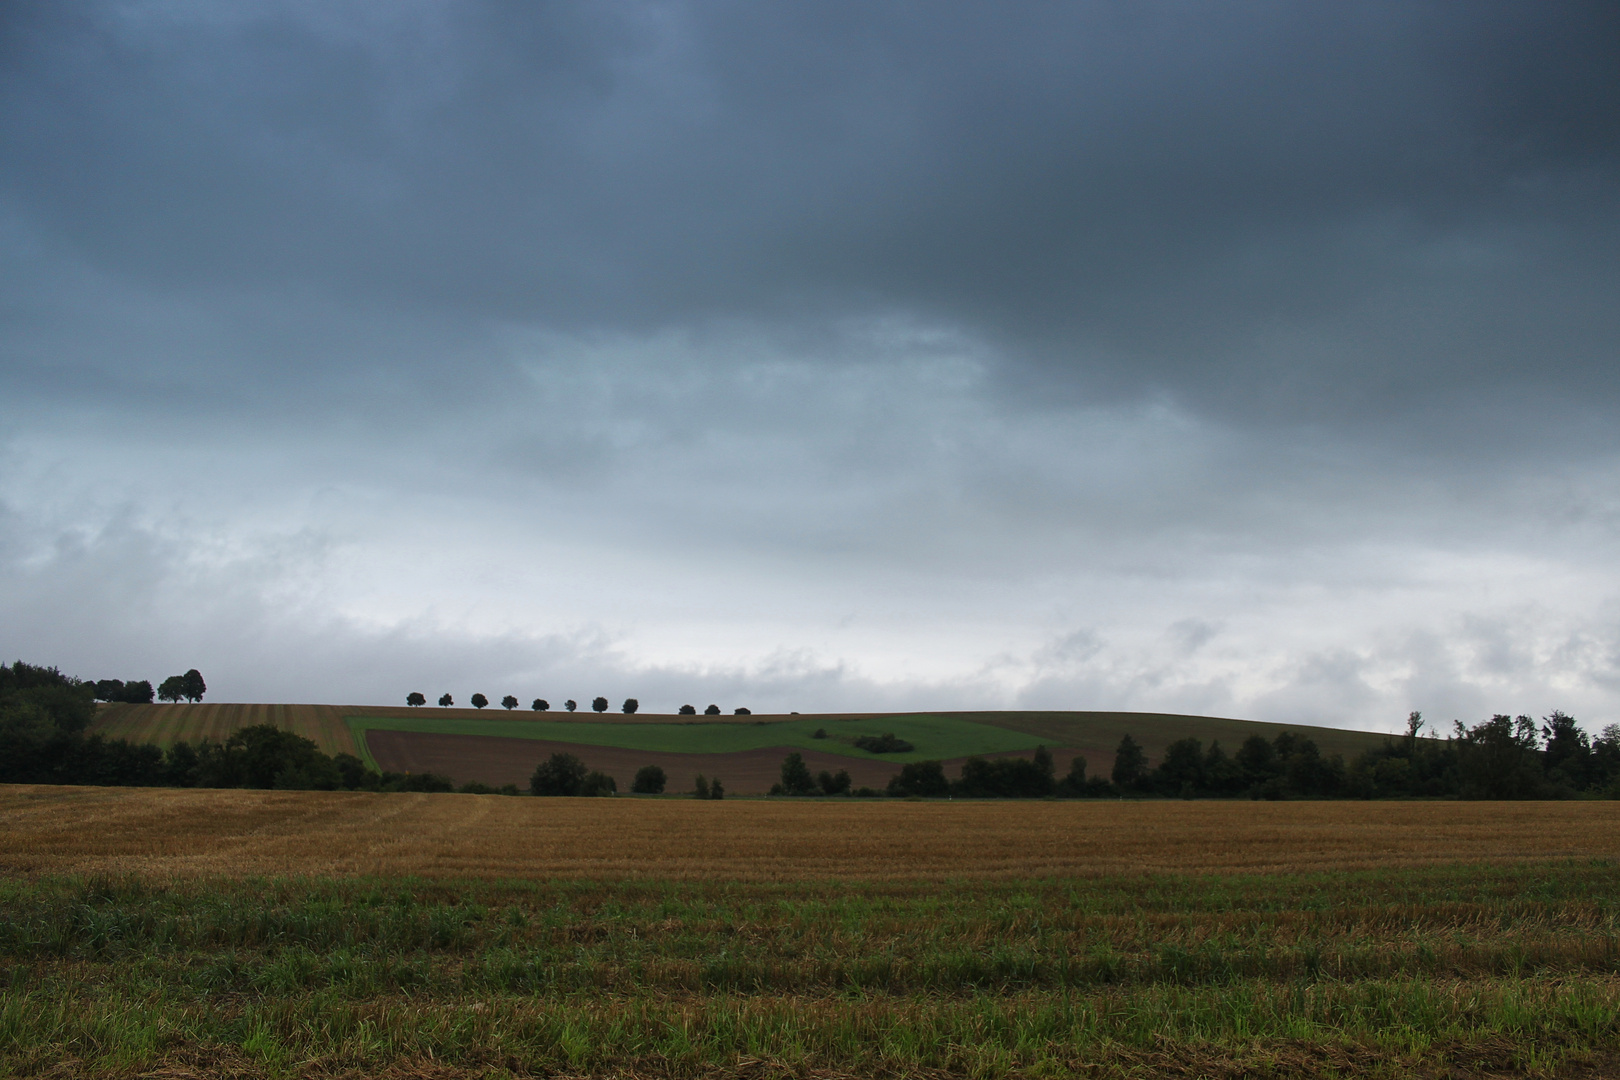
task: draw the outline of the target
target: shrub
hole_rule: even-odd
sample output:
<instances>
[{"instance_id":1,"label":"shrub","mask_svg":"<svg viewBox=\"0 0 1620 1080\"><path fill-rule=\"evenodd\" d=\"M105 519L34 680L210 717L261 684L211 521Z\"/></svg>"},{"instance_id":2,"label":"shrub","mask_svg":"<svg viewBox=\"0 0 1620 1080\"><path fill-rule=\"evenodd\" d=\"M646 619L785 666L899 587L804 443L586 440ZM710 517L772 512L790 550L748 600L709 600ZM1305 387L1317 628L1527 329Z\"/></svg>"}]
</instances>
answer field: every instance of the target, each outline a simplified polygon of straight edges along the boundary
<instances>
[{"instance_id":1,"label":"shrub","mask_svg":"<svg viewBox=\"0 0 1620 1080\"><path fill-rule=\"evenodd\" d=\"M828 738L828 734L825 728L819 728L812 734L812 738L817 739L824 739Z\"/></svg>"},{"instance_id":2,"label":"shrub","mask_svg":"<svg viewBox=\"0 0 1620 1080\"><path fill-rule=\"evenodd\" d=\"M600 771L593 770L586 775L581 784L579 794L583 796L594 797L602 797L615 795L617 790L615 778Z\"/></svg>"},{"instance_id":3,"label":"shrub","mask_svg":"<svg viewBox=\"0 0 1620 1080\"><path fill-rule=\"evenodd\" d=\"M546 761L538 765L530 780L530 792L536 796L576 796L580 794L587 775L587 768L581 759L574 755L566 753L555 753Z\"/></svg>"},{"instance_id":4,"label":"shrub","mask_svg":"<svg viewBox=\"0 0 1620 1080\"><path fill-rule=\"evenodd\" d=\"M719 715L721 711L719 707L714 704L710 704L704 709L704 714L712 716Z\"/></svg>"},{"instance_id":5,"label":"shrub","mask_svg":"<svg viewBox=\"0 0 1620 1080\"><path fill-rule=\"evenodd\" d=\"M709 798L712 800L722 800L724 797L724 788L719 778L716 778L710 782L710 791Z\"/></svg>"},{"instance_id":6,"label":"shrub","mask_svg":"<svg viewBox=\"0 0 1620 1080\"><path fill-rule=\"evenodd\" d=\"M794 751L784 759L781 768L781 787L784 794L791 795L805 795L818 793L818 789L808 767L799 752Z\"/></svg>"},{"instance_id":7,"label":"shrub","mask_svg":"<svg viewBox=\"0 0 1620 1080\"><path fill-rule=\"evenodd\" d=\"M829 795L847 794L851 787L851 778L847 770L841 769L835 774L823 769L817 776L817 783L823 793Z\"/></svg>"},{"instance_id":8,"label":"shrub","mask_svg":"<svg viewBox=\"0 0 1620 1080\"><path fill-rule=\"evenodd\" d=\"M935 797L949 794L950 786L939 761L905 763L898 775L890 779L887 789L890 796L916 796Z\"/></svg>"},{"instance_id":9,"label":"shrub","mask_svg":"<svg viewBox=\"0 0 1620 1080\"><path fill-rule=\"evenodd\" d=\"M635 775L632 786L632 792L643 794L660 794L664 792L667 781L665 771L658 765L647 765L640 768Z\"/></svg>"},{"instance_id":10,"label":"shrub","mask_svg":"<svg viewBox=\"0 0 1620 1080\"><path fill-rule=\"evenodd\" d=\"M700 773L695 777L693 794L696 798L705 800L710 798L710 786L708 781L704 775Z\"/></svg>"},{"instance_id":11,"label":"shrub","mask_svg":"<svg viewBox=\"0 0 1620 1080\"><path fill-rule=\"evenodd\" d=\"M859 736L854 741L854 746L874 754L911 752L915 749L914 745L907 741L899 738L891 732L880 736Z\"/></svg>"},{"instance_id":12,"label":"shrub","mask_svg":"<svg viewBox=\"0 0 1620 1080\"><path fill-rule=\"evenodd\" d=\"M734 715L751 715L751 710L746 707L739 707L734 710Z\"/></svg>"}]
</instances>

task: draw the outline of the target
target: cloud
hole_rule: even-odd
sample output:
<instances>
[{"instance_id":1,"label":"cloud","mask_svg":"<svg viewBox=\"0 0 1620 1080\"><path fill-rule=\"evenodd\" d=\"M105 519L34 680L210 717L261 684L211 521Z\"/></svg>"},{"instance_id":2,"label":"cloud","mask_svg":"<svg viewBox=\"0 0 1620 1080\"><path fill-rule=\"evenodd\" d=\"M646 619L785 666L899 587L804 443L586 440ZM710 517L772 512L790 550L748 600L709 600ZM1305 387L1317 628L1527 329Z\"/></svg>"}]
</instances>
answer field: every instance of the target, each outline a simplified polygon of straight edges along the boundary
<instances>
[{"instance_id":1,"label":"cloud","mask_svg":"<svg viewBox=\"0 0 1620 1080\"><path fill-rule=\"evenodd\" d=\"M214 671L243 693L392 699L406 675L638 683L641 697L739 695L796 707L966 703L1199 709L1377 725L1428 704L1465 711L1563 695L1578 708L1614 709L1614 557L1620 202L1620 65L1612 4L1063 5L1017 9L834 3L796 10L741 4L331 6L288 3L13 5L0 25L0 396L0 554L9 591L0 644L71 667L166 666L207 646Z\"/></svg>"}]
</instances>

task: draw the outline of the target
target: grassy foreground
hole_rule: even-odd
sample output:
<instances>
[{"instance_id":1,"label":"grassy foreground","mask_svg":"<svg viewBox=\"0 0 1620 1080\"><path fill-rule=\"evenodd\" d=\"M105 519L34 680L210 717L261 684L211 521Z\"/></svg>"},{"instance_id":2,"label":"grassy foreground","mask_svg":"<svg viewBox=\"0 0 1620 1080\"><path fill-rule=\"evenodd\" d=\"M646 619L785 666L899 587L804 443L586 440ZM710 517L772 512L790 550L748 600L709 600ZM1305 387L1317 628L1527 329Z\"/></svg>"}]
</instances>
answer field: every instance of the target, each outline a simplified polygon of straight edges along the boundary
<instances>
[{"instance_id":1,"label":"grassy foreground","mask_svg":"<svg viewBox=\"0 0 1620 1080\"><path fill-rule=\"evenodd\" d=\"M487 796L0 786L0 1076L340 1076L869 1077L1613 1075L1620 1067L1620 803L1006 803L517 799Z\"/></svg>"},{"instance_id":2,"label":"grassy foreground","mask_svg":"<svg viewBox=\"0 0 1620 1080\"><path fill-rule=\"evenodd\" d=\"M1083 1075L1306 1076L1571 1075L1620 1063L1620 864L1589 860L1527 866L1447 866L1344 874L1128 875L1072 880L858 882L535 882L352 878L200 879L163 884L132 878L49 878L0 882L0 1071L10 1074L176 1075L1035 1076Z\"/></svg>"}]
</instances>

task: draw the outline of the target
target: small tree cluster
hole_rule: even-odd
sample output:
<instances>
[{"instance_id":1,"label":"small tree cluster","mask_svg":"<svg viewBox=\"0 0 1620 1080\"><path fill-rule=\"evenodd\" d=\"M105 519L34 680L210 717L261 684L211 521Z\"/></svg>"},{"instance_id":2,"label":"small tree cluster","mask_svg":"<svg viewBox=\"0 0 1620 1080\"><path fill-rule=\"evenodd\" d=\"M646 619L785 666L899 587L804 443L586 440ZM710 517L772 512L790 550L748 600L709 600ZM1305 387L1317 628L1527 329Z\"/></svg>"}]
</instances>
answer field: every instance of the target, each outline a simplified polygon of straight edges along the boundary
<instances>
[{"instance_id":1,"label":"small tree cluster","mask_svg":"<svg viewBox=\"0 0 1620 1080\"><path fill-rule=\"evenodd\" d=\"M177 702L184 700L193 703L201 701L207 689L203 677L197 669L193 668L182 675L174 675L163 680L157 689L157 698L167 702Z\"/></svg>"},{"instance_id":2,"label":"small tree cluster","mask_svg":"<svg viewBox=\"0 0 1620 1080\"><path fill-rule=\"evenodd\" d=\"M581 759L570 753L557 753L538 765L530 779L530 793L536 796L557 797L593 797L614 795L617 790L615 778L603 772L589 770Z\"/></svg>"}]
</instances>

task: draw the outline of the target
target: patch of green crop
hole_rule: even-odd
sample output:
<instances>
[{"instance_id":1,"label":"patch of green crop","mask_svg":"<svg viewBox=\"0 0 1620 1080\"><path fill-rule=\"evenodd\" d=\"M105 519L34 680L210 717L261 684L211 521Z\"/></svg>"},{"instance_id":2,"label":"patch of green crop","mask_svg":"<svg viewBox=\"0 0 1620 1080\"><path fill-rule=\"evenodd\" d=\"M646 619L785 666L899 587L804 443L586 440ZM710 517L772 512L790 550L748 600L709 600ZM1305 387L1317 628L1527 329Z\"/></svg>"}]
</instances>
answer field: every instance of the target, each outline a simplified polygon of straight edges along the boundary
<instances>
[{"instance_id":1,"label":"patch of green crop","mask_svg":"<svg viewBox=\"0 0 1620 1080\"><path fill-rule=\"evenodd\" d=\"M1040 736L950 716L921 714L833 720L818 718L750 723L704 721L700 718L640 723L594 723L588 720L472 719L428 715L417 717L354 716L345 719L361 746L369 730L510 737L659 752L688 753L722 753L773 748L792 748L900 762L941 759L1033 749L1043 742ZM853 745L857 737L892 733L915 746L906 753L872 754ZM825 729L827 738L814 738L817 729Z\"/></svg>"},{"instance_id":2,"label":"patch of green crop","mask_svg":"<svg viewBox=\"0 0 1620 1080\"><path fill-rule=\"evenodd\" d=\"M534 882L289 878L159 884L133 879L0 879L0 1075L35 1075L71 1062L74 1075L121 1076L169 1070L259 1075L407 1072L430 1061L436 1075L919 1075L993 1078L1074 1075L1431 1076L1448 1070L1546 1075L1620 1060L1620 866L1598 860L1518 867L1450 866L1375 872L1207 878L1175 876L981 882Z\"/></svg>"}]
</instances>

